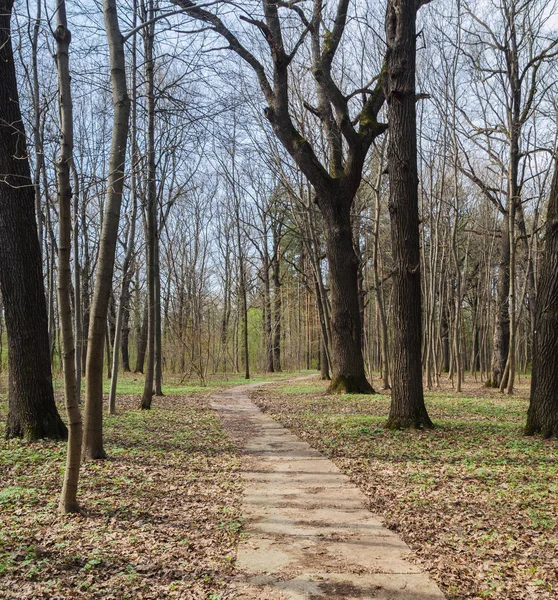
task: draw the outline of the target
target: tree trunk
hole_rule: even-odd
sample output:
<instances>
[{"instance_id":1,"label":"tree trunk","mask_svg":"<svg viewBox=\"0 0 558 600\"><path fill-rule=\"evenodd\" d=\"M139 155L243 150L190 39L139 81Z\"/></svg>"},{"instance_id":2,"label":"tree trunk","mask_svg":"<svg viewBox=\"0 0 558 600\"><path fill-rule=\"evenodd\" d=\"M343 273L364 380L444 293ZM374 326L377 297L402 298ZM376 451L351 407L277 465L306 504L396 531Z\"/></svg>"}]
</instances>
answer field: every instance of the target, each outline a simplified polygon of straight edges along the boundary
<instances>
[{"instance_id":1,"label":"tree trunk","mask_svg":"<svg viewBox=\"0 0 558 600\"><path fill-rule=\"evenodd\" d=\"M136 366L134 372L137 373L144 373L144 368L145 358L147 347L148 312L148 303L147 298L143 305L142 317L136 331L137 341L136 339L137 351Z\"/></svg>"},{"instance_id":2,"label":"tree trunk","mask_svg":"<svg viewBox=\"0 0 558 600\"><path fill-rule=\"evenodd\" d=\"M280 264L280 254L278 248L272 261L273 279L273 364L275 372L282 372L281 353L281 328L282 308L281 287ZM279 243L275 237L275 230L274 233L274 245Z\"/></svg>"},{"instance_id":3,"label":"tree trunk","mask_svg":"<svg viewBox=\"0 0 558 600\"><path fill-rule=\"evenodd\" d=\"M123 290L123 295L121 299L123 312L122 321L122 338L121 343L122 365L122 370L125 372L131 372L129 350L130 328L130 278L128 278L126 282L126 286Z\"/></svg>"},{"instance_id":4,"label":"tree trunk","mask_svg":"<svg viewBox=\"0 0 558 600\"><path fill-rule=\"evenodd\" d=\"M322 337L320 345L320 379L324 381L330 381L331 379L329 371L329 365L328 354L326 346Z\"/></svg>"},{"instance_id":5,"label":"tree trunk","mask_svg":"<svg viewBox=\"0 0 558 600\"><path fill-rule=\"evenodd\" d=\"M388 169L390 184L389 209L391 221L392 249L394 266L393 273L393 328L392 397L390 412L386 427L393 429L413 427L418 428L433 426L424 405L421 356L421 298L417 164L415 88L416 40L416 0L389 0L386 19L387 61L386 99L388 106L389 135L388 154Z\"/></svg>"},{"instance_id":6,"label":"tree trunk","mask_svg":"<svg viewBox=\"0 0 558 600\"><path fill-rule=\"evenodd\" d=\"M249 355L248 316L247 291L246 286L246 278L243 251L241 249L240 226L240 222L237 220L237 239L239 250L239 276L240 280L239 289L240 295L242 316L243 334L242 342L243 346L243 352L245 372L244 376L246 380L250 378Z\"/></svg>"},{"instance_id":7,"label":"tree trunk","mask_svg":"<svg viewBox=\"0 0 558 600\"><path fill-rule=\"evenodd\" d=\"M87 220L86 203L84 198L81 204L80 218L83 237L84 260L81 272L82 294L81 292L82 305L81 348L81 372L85 374L86 366L88 341L86 333L88 329L90 318L90 288L91 266L91 260L89 250L89 241L87 227Z\"/></svg>"},{"instance_id":8,"label":"tree trunk","mask_svg":"<svg viewBox=\"0 0 558 600\"><path fill-rule=\"evenodd\" d=\"M144 409L151 409L156 361L156 317L157 305L156 301L157 291L156 281L157 269L156 265L157 257L157 203L156 180L155 143L155 99L154 95L153 32L154 25L149 25L143 30L145 53L145 71L148 121L147 130L147 157L146 216L146 242L147 264L148 306L147 349L147 367L143 394L140 407ZM144 15L149 20L153 18L153 0L149 0L144 7Z\"/></svg>"},{"instance_id":9,"label":"tree trunk","mask_svg":"<svg viewBox=\"0 0 558 600\"><path fill-rule=\"evenodd\" d=\"M59 206L58 285L58 302L62 341L65 399L69 425L69 434L65 474L58 508L61 514L79 512L77 497L81 458L81 449L83 429L81 414L78 404L79 396L76 375L76 359L71 300L72 291L71 286L72 279L71 268L72 190L70 180L70 170L73 154L73 111L71 93L69 61L69 46L71 39L71 34L67 27L65 0L59 0L57 10L57 27L54 34L57 44L56 65L57 63L61 129L61 144L60 155L56 165Z\"/></svg>"},{"instance_id":10,"label":"tree trunk","mask_svg":"<svg viewBox=\"0 0 558 600\"><path fill-rule=\"evenodd\" d=\"M382 179L384 171L385 143L385 137L381 146L376 180L374 190L374 225L373 236L374 236L372 261L376 304L379 319L381 344L380 343L381 359L382 383L383 389L387 390L391 389L390 382L390 367L389 342L387 320L384 305L383 291L380 274L380 240L381 192Z\"/></svg>"},{"instance_id":11,"label":"tree trunk","mask_svg":"<svg viewBox=\"0 0 558 600\"><path fill-rule=\"evenodd\" d=\"M362 328L358 292L358 275L359 263L353 244L350 211L351 203L344 198L319 199L320 208L324 217L324 228L326 244L326 252L329 264L331 292L331 356L332 380L329 390L335 393L375 393L365 375L362 351Z\"/></svg>"},{"instance_id":12,"label":"tree trunk","mask_svg":"<svg viewBox=\"0 0 558 600\"><path fill-rule=\"evenodd\" d=\"M267 247L263 249L263 263L262 267L264 286L263 290L264 294L263 303L263 315L264 341L265 345L264 352L264 372L274 373L274 367L273 339L272 326L271 294L270 275L270 262ZM265 242L267 245L267 238Z\"/></svg>"},{"instance_id":13,"label":"tree trunk","mask_svg":"<svg viewBox=\"0 0 558 600\"><path fill-rule=\"evenodd\" d=\"M507 211L503 217L503 222L501 230L500 267L499 267L496 305L496 321L494 333L492 365L491 370L491 378L489 385L497 388L501 386L509 350L510 327L509 304L510 259L509 219Z\"/></svg>"},{"instance_id":14,"label":"tree trunk","mask_svg":"<svg viewBox=\"0 0 558 600\"><path fill-rule=\"evenodd\" d=\"M114 111L114 120L109 162L109 173L103 222L89 328L86 368L86 394L84 420L83 457L89 459L105 458L102 435L103 371L104 338L109 300L112 284L114 263L124 179L124 171L129 123L130 103L127 91L123 37L120 32L117 13L116 0L103 0L103 9L110 54L111 77Z\"/></svg>"},{"instance_id":15,"label":"tree trunk","mask_svg":"<svg viewBox=\"0 0 558 600\"><path fill-rule=\"evenodd\" d=\"M527 435L542 434L544 438L558 437L558 371L556 358L558 354L558 173L557 162L555 158L555 168L549 200L546 227L545 247L541 258L536 307L535 330L530 404L529 406L525 431Z\"/></svg>"},{"instance_id":16,"label":"tree trunk","mask_svg":"<svg viewBox=\"0 0 558 600\"><path fill-rule=\"evenodd\" d=\"M26 140L21 116L10 32L10 24L13 0L0 0L0 115L0 245L0 288L2 293L8 343L9 369L9 408L6 432L6 437L22 437L28 441L43 438L66 439L67 430L59 415L54 402L48 334L48 323L40 251L35 214L35 200L26 148Z\"/></svg>"},{"instance_id":17,"label":"tree trunk","mask_svg":"<svg viewBox=\"0 0 558 600\"><path fill-rule=\"evenodd\" d=\"M157 221L155 223L155 260L154 264L155 270L155 319L154 323L155 331L155 348L154 395L159 397L164 395L162 390L163 372L162 337L162 327L161 292L160 262L159 235Z\"/></svg>"},{"instance_id":18,"label":"tree trunk","mask_svg":"<svg viewBox=\"0 0 558 600\"><path fill-rule=\"evenodd\" d=\"M80 200L79 185L79 177L73 159L72 160L73 193L74 201L73 224L73 243L74 265L74 301L75 353L75 365L76 377L77 399L78 405L81 401L81 395L82 367L81 357L83 341L82 297L79 255L79 204Z\"/></svg>"}]
</instances>

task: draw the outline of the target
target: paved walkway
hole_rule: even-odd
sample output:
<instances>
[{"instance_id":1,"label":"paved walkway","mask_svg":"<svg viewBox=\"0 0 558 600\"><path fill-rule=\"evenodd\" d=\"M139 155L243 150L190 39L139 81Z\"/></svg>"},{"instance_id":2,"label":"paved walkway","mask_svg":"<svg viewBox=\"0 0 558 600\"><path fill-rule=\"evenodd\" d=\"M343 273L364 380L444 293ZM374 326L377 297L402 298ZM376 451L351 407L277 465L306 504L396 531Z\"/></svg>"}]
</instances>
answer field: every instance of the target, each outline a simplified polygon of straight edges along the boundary
<instances>
[{"instance_id":1,"label":"paved walkway","mask_svg":"<svg viewBox=\"0 0 558 600\"><path fill-rule=\"evenodd\" d=\"M444 596L433 582L416 566L405 560L410 548L396 535L383 526L378 516L366 509L366 497L332 462L260 410L247 396L247 391L262 383L238 387L213 395L212 406L219 412L224 427L246 453L246 463L242 475L245 485L243 509L245 535L239 546L237 560L240 574L235 584L239 598L265 600L373 599L378 600L443 600Z\"/></svg>"}]
</instances>

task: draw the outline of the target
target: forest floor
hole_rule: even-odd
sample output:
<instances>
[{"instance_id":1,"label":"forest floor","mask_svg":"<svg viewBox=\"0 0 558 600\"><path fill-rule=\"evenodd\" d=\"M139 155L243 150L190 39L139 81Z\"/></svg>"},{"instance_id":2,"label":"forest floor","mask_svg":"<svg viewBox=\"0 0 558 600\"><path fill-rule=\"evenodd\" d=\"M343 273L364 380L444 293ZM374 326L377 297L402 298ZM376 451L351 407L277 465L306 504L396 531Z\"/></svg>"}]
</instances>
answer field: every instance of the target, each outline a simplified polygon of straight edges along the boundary
<instances>
[{"instance_id":1,"label":"forest floor","mask_svg":"<svg viewBox=\"0 0 558 600\"><path fill-rule=\"evenodd\" d=\"M432 431L387 431L383 426L389 411L389 394L334 396L326 394L326 383L314 381L281 384L252 392L251 397L263 410L331 459L368 496L370 510L381 515L388 527L399 534L413 550L412 560L430 574L449 599L548 600L558 598L558 442L525 437L522 432L528 401L528 386L524 379L514 397L504 396L473 381L467 382L460 395L450 388L426 393L427 408L436 426Z\"/></svg>"},{"instance_id":2,"label":"forest floor","mask_svg":"<svg viewBox=\"0 0 558 600\"><path fill-rule=\"evenodd\" d=\"M142 381L123 378L117 416L105 418L105 441L109 460L84 464L79 495L84 514L60 518L56 513L66 446L49 442L26 444L18 440L0 441L0 600L62 598L95 599L181 598L185 600L227 600L240 597L234 591L236 549L243 534L241 469L243 459L223 429L209 403L209 392L241 382L209 382L209 386L167 385L167 396L155 399L153 410L147 413L136 409ZM511 399L470 381L460 395L449 388L426 394L428 408L437 428L423 432L392 432L382 429L389 409L389 396L327 396L325 384L316 380L276 384L251 394L260 407L335 462L369 498L369 508L413 548L412 559L437 582L449 599L547 600L558 598L558 442L524 437L521 432L528 401L525 381ZM5 420L8 403L0 396L0 428Z\"/></svg>"},{"instance_id":3,"label":"forest floor","mask_svg":"<svg viewBox=\"0 0 558 600\"><path fill-rule=\"evenodd\" d=\"M242 485L238 477L240 458L209 406L208 392L239 382L233 379L208 381L209 387L171 383L165 387L168 396L154 399L152 411L137 410L142 384L141 378L130 376L119 379L118 416L105 418L105 446L109 459L83 464L79 492L83 515L57 517L57 507L65 460L66 444L45 441L29 444L16 440L0 440L0 600L49 598L106 599L175 598L198 600L224 600L228 599L227 581L232 572L242 525L239 509L242 498ZM0 398L0 425L3 429L7 411L6 398ZM62 399L58 398L61 414L65 417Z\"/></svg>"}]
</instances>

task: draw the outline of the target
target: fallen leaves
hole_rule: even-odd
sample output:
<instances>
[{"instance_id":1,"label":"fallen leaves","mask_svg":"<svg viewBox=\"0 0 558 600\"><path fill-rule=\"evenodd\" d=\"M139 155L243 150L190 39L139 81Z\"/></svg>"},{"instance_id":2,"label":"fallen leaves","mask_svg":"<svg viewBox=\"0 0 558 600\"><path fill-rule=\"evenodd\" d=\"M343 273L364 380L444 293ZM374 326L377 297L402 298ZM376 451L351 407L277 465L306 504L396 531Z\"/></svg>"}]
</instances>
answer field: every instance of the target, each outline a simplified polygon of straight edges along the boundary
<instances>
[{"instance_id":1,"label":"fallen leaves","mask_svg":"<svg viewBox=\"0 0 558 600\"><path fill-rule=\"evenodd\" d=\"M430 573L450 599L547 600L558 598L558 443L523 437L521 431L527 405L526 397L507 398L486 392L478 386L459 397L447 392L426 394L429 413L438 426L434 431L392 432L382 428L390 405L388 396L332 396L315 390L316 382L310 382L308 393L302 393L302 382L294 392L277 387L253 393L252 398L266 411L332 459L369 497L371 510L382 515L387 525L401 535L414 551L414 560Z\"/></svg>"},{"instance_id":2,"label":"fallen leaves","mask_svg":"<svg viewBox=\"0 0 558 600\"><path fill-rule=\"evenodd\" d=\"M168 397L158 398L152 411L136 411L137 397L119 398L119 416L106 418L106 449L110 459L83 464L78 498L85 511L82 515L61 517L56 514L66 447L52 442L28 444L15 440L0 442L0 597L6 599L74 598L79 599L141 599L176 598L197 600L211 598L222 600L233 597L228 590L228 580L233 572L240 527L241 484L238 475L240 459L204 398Z\"/></svg>"}]
</instances>

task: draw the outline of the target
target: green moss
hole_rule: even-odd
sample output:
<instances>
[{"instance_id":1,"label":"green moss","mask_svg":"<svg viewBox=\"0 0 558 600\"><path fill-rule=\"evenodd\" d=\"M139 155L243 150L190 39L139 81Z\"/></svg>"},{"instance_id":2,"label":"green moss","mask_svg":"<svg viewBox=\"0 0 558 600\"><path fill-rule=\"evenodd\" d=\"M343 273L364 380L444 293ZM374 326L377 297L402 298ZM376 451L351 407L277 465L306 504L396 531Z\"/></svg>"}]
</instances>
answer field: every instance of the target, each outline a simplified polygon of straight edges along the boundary
<instances>
[{"instance_id":1,"label":"green moss","mask_svg":"<svg viewBox=\"0 0 558 600\"><path fill-rule=\"evenodd\" d=\"M365 377L355 377L339 376L333 378L329 387L329 392L335 394L373 394L375 391Z\"/></svg>"},{"instance_id":2,"label":"green moss","mask_svg":"<svg viewBox=\"0 0 558 600\"><path fill-rule=\"evenodd\" d=\"M323 48L325 52L329 52L331 50L333 39L332 32L328 30L326 30L324 36L324 43Z\"/></svg>"}]
</instances>

